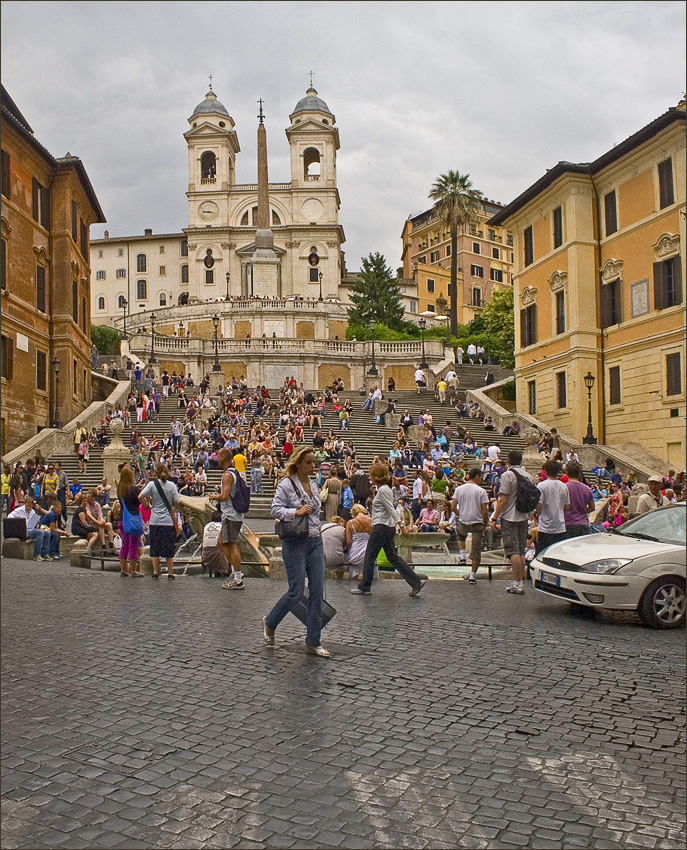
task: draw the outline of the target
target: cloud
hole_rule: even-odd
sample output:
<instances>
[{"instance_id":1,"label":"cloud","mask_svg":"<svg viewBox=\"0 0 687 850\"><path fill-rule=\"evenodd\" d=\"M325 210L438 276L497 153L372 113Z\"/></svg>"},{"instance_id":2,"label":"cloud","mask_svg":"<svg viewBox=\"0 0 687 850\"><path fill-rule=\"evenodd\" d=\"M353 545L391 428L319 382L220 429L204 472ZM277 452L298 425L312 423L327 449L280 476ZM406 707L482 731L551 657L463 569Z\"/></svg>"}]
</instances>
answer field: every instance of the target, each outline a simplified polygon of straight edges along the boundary
<instances>
[{"instance_id":1,"label":"cloud","mask_svg":"<svg viewBox=\"0 0 687 850\"><path fill-rule=\"evenodd\" d=\"M394 269L400 262L400 233L407 214L429 207L428 192L438 175L450 169L468 173L488 198L509 202L559 160L591 161L676 103L684 90L685 8L682 2L427 2L411 4L388 2L267 2L27 3L3 2L2 81L35 130L37 138L57 156L69 151L82 157L114 235L180 230L187 222L187 117L203 98L212 72L216 93L235 120L242 150L237 159L237 181L255 182L257 98L266 100L271 181L289 180L288 116L307 86L309 70L315 70L315 86L335 114L342 139L337 165L347 266L356 270L361 256L380 250Z\"/></svg>"}]
</instances>

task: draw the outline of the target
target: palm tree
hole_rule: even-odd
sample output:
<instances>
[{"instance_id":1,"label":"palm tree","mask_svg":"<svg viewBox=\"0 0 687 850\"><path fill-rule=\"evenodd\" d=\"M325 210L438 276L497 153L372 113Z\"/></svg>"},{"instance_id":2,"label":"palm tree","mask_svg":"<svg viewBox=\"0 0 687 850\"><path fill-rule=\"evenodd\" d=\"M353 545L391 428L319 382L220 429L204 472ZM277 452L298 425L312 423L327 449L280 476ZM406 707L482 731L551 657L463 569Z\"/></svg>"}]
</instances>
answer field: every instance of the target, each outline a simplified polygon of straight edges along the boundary
<instances>
[{"instance_id":1,"label":"palm tree","mask_svg":"<svg viewBox=\"0 0 687 850\"><path fill-rule=\"evenodd\" d=\"M453 171L441 175L433 185L428 197L434 201L434 209L449 229L451 236L451 277L449 290L451 335L457 336L457 279L458 271L457 242L459 229L477 222L478 217L477 213L482 197L482 192L473 188L469 175Z\"/></svg>"}]
</instances>

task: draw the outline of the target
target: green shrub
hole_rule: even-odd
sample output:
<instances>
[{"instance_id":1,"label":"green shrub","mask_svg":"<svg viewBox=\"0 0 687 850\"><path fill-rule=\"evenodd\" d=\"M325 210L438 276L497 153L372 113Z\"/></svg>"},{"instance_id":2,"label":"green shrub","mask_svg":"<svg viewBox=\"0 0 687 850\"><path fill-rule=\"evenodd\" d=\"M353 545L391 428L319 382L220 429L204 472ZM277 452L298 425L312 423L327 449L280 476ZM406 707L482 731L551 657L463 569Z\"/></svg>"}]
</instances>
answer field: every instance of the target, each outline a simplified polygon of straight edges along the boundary
<instances>
[{"instance_id":1,"label":"green shrub","mask_svg":"<svg viewBox=\"0 0 687 850\"><path fill-rule=\"evenodd\" d=\"M114 328L106 325L91 325L91 341L96 347L100 355L120 355L120 343L122 336L121 332Z\"/></svg>"}]
</instances>

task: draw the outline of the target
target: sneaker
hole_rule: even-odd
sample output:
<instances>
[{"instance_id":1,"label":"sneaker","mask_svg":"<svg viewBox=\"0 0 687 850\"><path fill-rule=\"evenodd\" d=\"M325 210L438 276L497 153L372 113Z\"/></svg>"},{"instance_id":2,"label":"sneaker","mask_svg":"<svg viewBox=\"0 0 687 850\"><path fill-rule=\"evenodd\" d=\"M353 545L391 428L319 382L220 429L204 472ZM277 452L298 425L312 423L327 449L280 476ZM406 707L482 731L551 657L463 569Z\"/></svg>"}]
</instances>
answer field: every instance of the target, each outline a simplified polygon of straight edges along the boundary
<instances>
[{"instance_id":1,"label":"sneaker","mask_svg":"<svg viewBox=\"0 0 687 850\"><path fill-rule=\"evenodd\" d=\"M232 575L222 586L223 589L245 590L245 586L242 579L239 583Z\"/></svg>"},{"instance_id":2,"label":"sneaker","mask_svg":"<svg viewBox=\"0 0 687 850\"><path fill-rule=\"evenodd\" d=\"M524 587L517 587L513 584L506 588L506 592L509 593L519 595L524 595L525 593Z\"/></svg>"},{"instance_id":3,"label":"sneaker","mask_svg":"<svg viewBox=\"0 0 687 850\"><path fill-rule=\"evenodd\" d=\"M47 561L51 561L53 560L52 556L48 556L42 556L42 560Z\"/></svg>"},{"instance_id":4,"label":"sneaker","mask_svg":"<svg viewBox=\"0 0 687 850\"><path fill-rule=\"evenodd\" d=\"M167 577L169 580L173 580L175 579L175 575L173 574L168 574Z\"/></svg>"},{"instance_id":5,"label":"sneaker","mask_svg":"<svg viewBox=\"0 0 687 850\"><path fill-rule=\"evenodd\" d=\"M459 564L462 565L467 565L467 557L465 557L459 556Z\"/></svg>"},{"instance_id":6,"label":"sneaker","mask_svg":"<svg viewBox=\"0 0 687 850\"><path fill-rule=\"evenodd\" d=\"M159 574L153 574L152 577L153 580L158 580L159 578Z\"/></svg>"},{"instance_id":7,"label":"sneaker","mask_svg":"<svg viewBox=\"0 0 687 850\"><path fill-rule=\"evenodd\" d=\"M350 590L351 594L356 595L363 595L367 596L371 595L371 590L364 589L358 588L360 587L356 587Z\"/></svg>"},{"instance_id":8,"label":"sneaker","mask_svg":"<svg viewBox=\"0 0 687 850\"><path fill-rule=\"evenodd\" d=\"M409 596L414 597L418 595L425 585L426 584L426 580L422 580L417 586L410 591Z\"/></svg>"},{"instance_id":9,"label":"sneaker","mask_svg":"<svg viewBox=\"0 0 687 850\"><path fill-rule=\"evenodd\" d=\"M468 574L463 576L463 580L467 581L470 583L476 583L476 578Z\"/></svg>"},{"instance_id":10,"label":"sneaker","mask_svg":"<svg viewBox=\"0 0 687 850\"><path fill-rule=\"evenodd\" d=\"M42 556L38 555L33 558L34 561L43 561L44 559Z\"/></svg>"}]
</instances>

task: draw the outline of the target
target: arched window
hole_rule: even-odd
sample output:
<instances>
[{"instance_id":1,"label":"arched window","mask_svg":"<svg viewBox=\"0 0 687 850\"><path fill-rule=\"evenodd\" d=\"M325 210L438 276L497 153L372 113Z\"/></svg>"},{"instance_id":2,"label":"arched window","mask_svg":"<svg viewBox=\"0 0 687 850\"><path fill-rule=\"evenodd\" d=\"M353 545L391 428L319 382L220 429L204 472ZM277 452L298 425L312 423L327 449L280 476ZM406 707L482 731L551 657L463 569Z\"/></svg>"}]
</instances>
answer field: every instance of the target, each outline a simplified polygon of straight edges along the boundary
<instances>
[{"instance_id":1,"label":"arched window","mask_svg":"<svg viewBox=\"0 0 687 850\"><path fill-rule=\"evenodd\" d=\"M124 309L125 296L123 295L119 295L118 298L117 303L118 309Z\"/></svg>"},{"instance_id":2,"label":"arched window","mask_svg":"<svg viewBox=\"0 0 687 850\"><path fill-rule=\"evenodd\" d=\"M200 163L201 161L201 179L214 180L216 173L216 155L211 151L205 151L201 156Z\"/></svg>"},{"instance_id":3,"label":"arched window","mask_svg":"<svg viewBox=\"0 0 687 850\"><path fill-rule=\"evenodd\" d=\"M137 273L145 273L147 270L147 259L145 254L142 253L137 255L136 259L137 269Z\"/></svg>"},{"instance_id":4,"label":"arched window","mask_svg":"<svg viewBox=\"0 0 687 850\"><path fill-rule=\"evenodd\" d=\"M309 180L315 181L320 179L320 167L321 163L320 156L320 152L315 148L308 148L303 152L304 170L304 176L306 181Z\"/></svg>"},{"instance_id":5,"label":"arched window","mask_svg":"<svg viewBox=\"0 0 687 850\"><path fill-rule=\"evenodd\" d=\"M279 215L275 212L277 211L272 210L272 225L277 226L281 225L281 221Z\"/></svg>"},{"instance_id":6,"label":"arched window","mask_svg":"<svg viewBox=\"0 0 687 850\"><path fill-rule=\"evenodd\" d=\"M167 298L166 293L162 292L159 296L159 306L166 306L167 304Z\"/></svg>"},{"instance_id":7,"label":"arched window","mask_svg":"<svg viewBox=\"0 0 687 850\"><path fill-rule=\"evenodd\" d=\"M97 301L97 306L98 310L105 310L105 298L101 296L100 296Z\"/></svg>"},{"instance_id":8,"label":"arched window","mask_svg":"<svg viewBox=\"0 0 687 850\"><path fill-rule=\"evenodd\" d=\"M186 305L188 302L189 297L189 293L187 292L182 292L178 297L178 301L179 305Z\"/></svg>"},{"instance_id":9,"label":"arched window","mask_svg":"<svg viewBox=\"0 0 687 850\"><path fill-rule=\"evenodd\" d=\"M240 222L240 226L248 226L249 222L249 213L247 210L243 215Z\"/></svg>"},{"instance_id":10,"label":"arched window","mask_svg":"<svg viewBox=\"0 0 687 850\"><path fill-rule=\"evenodd\" d=\"M188 257L188 243L186 239L185 239L181 241L181 254L179 254L183 257Z\"/></svg>"},{"instance_id":11,"label":"arched window","mask_svg":"<svg viewBox=\"0 0 687 850\"><path fill-rule=\"evenodd\" d=\"M185 264L181 266L181 283L186 285L189 281L189 273L188 266L189 265Z\"/></svg>"},{"instance_id":12,"label":"arched window","mask_svg":"<svg viewBox=\"0 0 687 850\"><path fill-rule=\"evenodd\" d=\"M136 285L137 287L137 300L147 300L147 284L146 280L138 280Z\"/></svg>"}]
</instances>

